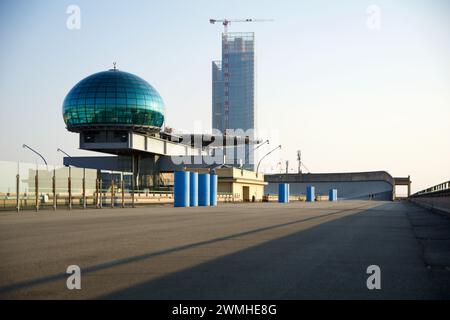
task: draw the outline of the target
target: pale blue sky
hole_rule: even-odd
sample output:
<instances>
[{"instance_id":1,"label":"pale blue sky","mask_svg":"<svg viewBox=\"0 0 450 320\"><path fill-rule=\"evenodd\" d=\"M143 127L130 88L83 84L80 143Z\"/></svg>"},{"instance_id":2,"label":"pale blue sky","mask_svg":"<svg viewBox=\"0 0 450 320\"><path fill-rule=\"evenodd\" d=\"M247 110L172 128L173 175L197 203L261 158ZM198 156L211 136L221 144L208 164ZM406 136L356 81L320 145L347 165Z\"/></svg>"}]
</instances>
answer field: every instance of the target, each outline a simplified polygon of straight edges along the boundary
<instances>
[{"instance_id":1,"label":"pale blue sky","mask_svg":"<svg viewBox=\"0 0 450 320\"><path fill-rule=\"evenodd\" d=\"M61 113L61 105L64 97L73 85L87 75L110 68L113 61L117 61L119 69L134 73L149 81L161 94L167 106L167 124L178 129L190 130L199 122L206 129L210 129L211 105L211 60L220 58L220 25L209 25L208 18L273 18L274 22L233 24L229 31L252 31L256 33L257 49L257 96L259 129L273 129L277 134L271 134L274 146L277 135L284 148L266 161L265 169L270 170L277 162L287 160L295 167L296 150L301 149L305 163L313 172L386 170L393 175L412 175L414 191L450 179L450 1L400 1L232 1L22 1L0 1L0 108L1 160L36 161L35 157L20 146L25 142L41 151L51 163L61 164L61 155L55 152L59 146L72 155L89 154L78 150L78 135L66 132ZM68 30L66 9L72 3L81 8L81 30ZM377 5L381 10L381 30L370 30L366 25L368 5Z\"/></svg>"}]
</instances>

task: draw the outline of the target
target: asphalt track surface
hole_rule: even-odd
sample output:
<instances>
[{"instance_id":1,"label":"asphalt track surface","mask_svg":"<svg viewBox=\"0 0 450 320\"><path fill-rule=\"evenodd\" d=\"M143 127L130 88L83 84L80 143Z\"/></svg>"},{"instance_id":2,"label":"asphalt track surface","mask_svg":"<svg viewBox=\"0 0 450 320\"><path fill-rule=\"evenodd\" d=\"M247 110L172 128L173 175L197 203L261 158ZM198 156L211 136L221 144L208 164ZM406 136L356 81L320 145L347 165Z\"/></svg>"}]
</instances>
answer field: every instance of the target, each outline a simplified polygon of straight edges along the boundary
<instances>
[{"instance_id":1,"label":"asphalt track surface","mask_svg":"<svg viewBox=\"0 0 450 320\"><path fill-rule=\"evenodd\" d=\"M405 202L355 201L309 203L293 202L288 204L268 203L224 204L211 208L174 208L167 205L122 209L103 209L43 211L39 212L0 213L0 299L288 299L450 299L450 219ZM81 290L68 290L66 269L70 265L78 265L81 270ZM367 268L371 265L378 265L381 271L381 290L367 289Z\"/></svg>"}]
</instances>

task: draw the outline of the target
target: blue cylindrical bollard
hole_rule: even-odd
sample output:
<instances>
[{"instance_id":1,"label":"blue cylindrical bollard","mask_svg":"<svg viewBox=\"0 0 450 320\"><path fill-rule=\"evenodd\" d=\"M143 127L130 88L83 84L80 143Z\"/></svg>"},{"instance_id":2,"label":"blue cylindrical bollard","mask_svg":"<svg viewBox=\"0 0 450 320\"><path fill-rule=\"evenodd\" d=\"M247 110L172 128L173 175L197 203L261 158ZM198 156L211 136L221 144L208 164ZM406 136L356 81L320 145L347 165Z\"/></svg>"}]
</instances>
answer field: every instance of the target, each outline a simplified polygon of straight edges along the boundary
<instances>
[{"instance_id":1,"label":"blue cylindrical bollard","mask_svg":"<svg viewBox=\"0 0 450 320\"><path fill-rule=\"evenodd\" d=\"M174 171L174 207L185 207L189 206L190 198L189 200L190 195L190 191L189 172L181 171Z\"/></svg>"},{"instance_id":2,"label":"blue cylindrical bollard","mask_svg":"<svg viewBox=\"0 0 450 320\"><path fill-rule=\"evenodd\" d=\"M202 173L198 175L198 205L201 206L209 206L210 204L210 175L206 173Z\"/></svg>"},{"instance_id":3,"label":"blue cylindrical bollard","mask_svg":"<svg viewBox=\"0 0 450 320\"><path fill-rule=\"evenodd\" d=\"M191 207L195 207L198 206L198 173L196 172L190 172L190 205Z\"/></svg>"},{"instance_id":4,"label":"blue cylindrical bollard","mask_svg":"<svg viewBox=\"0 0 450 320\"><path fill-rule=\"evenodd\" d=\"M216 206L217 204L217 194L218 180L218 176L215 174L211 174L210 177L210 206Z\"/></svg>"},{"instance_id":5,"label":"blue cylindrical bollard","mask_svg":"<svg viewBox=\"0 0 450 320\"><path fill-rule=\"evenodd\" d=\"M286 203L287 189L286 191L287 185L286 183L279 183L278 190L278 202L281 203Z\"/></svg>"},{"instance_id":6,"label":"blue cylindrical bollard","mask_svg":"<svg viewBox=\"0 0 450 320\"><path fill-rule=\"evenodd\" d=\"M313 186L307 186L306 199L306 201L310 202L314 202L315 200L315 187Z\"/></svg>"},{"instance_id":7,"label":"blue cylindrical bollard","mask_svg":"<svg viewBox=\"0 0 450 320\"><path fill-rule=\"evenodd\" d=\"M337 189L330 189L329 192L329 201L337 201Z\"/></svg>"},{"instance_id":8,"label":"blue cylindrical bollard","mask_svg":"<svg viewBox=\"0 0 450 320\"><path fill-rule=\"evenodd\" d=\"M290 189L290 185L288 184L286 184L286 203L289 203Z\"/></svg>"}]
</instances>

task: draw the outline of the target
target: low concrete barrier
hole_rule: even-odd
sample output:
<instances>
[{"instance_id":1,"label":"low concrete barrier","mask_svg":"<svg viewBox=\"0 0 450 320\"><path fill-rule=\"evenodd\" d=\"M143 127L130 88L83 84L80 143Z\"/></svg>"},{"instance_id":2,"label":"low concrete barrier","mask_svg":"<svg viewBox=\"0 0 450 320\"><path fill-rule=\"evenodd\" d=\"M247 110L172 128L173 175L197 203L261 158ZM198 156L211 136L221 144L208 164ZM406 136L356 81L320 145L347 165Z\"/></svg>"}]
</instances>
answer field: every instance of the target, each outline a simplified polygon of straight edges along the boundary
<instances>
[{"instance_id":1,"label":"low concrete barrier","mask_svg":"<svg viewBox=\"0 0 450 320\"><path fill-rule=\"evenodd\" d=\"M450 198L449 196L445 196L439 197L432 196L428 197L423 197L409 198L409 201L425 208L442 213L446 214L450 214Z\"/></svg>"}]
</instances>

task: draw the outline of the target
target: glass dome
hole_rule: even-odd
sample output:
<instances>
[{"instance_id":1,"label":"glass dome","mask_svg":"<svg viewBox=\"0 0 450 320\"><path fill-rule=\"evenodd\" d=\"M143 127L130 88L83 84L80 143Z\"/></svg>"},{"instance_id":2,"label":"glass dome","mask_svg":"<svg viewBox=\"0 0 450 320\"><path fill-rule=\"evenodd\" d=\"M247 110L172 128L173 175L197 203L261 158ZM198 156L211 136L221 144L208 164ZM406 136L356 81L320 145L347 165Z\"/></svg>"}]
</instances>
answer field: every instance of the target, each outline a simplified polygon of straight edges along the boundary
<instances>
[{"instance_id":1,"label":"glass dome","mask_svg":"<svg viewBox=\"0 0 450 320\"><path fill-rule=\"evenodd\" d=\"M63 104L63 117L69 131L79 132L84 130L105 128L126 129L137 131L158 131L164 122L165 107L162 99L158 92L146 81L135 75L115 69L96 73L82 80L72 88L66 97Z\"/></svg>"}]
</instances>

